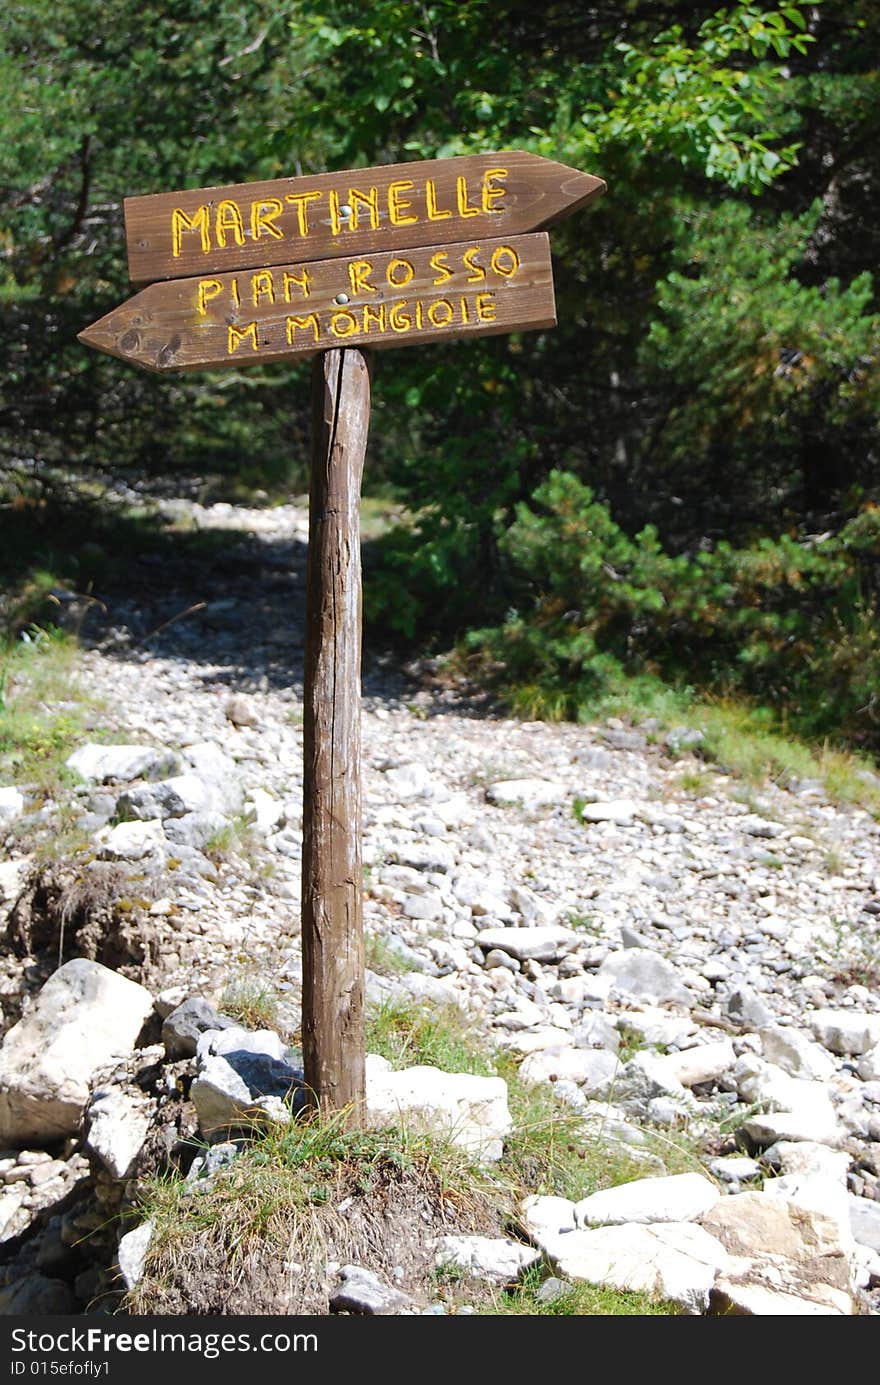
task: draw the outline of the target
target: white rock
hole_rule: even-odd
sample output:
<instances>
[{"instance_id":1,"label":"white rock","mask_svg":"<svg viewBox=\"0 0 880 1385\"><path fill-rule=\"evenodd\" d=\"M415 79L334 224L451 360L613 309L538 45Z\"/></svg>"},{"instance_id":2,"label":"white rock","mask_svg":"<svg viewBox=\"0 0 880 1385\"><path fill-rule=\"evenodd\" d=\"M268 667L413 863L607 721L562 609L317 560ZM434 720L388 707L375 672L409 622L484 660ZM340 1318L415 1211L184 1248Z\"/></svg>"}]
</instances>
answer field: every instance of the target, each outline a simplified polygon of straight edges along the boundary
<instances>
[{"instance_id":1,"label":"white rock","mask_svg":"<svg viewBox=\"0 0 880 1385\"><path fill-rule=\"evenodd\" d=\"M736 1185L759 1178L764 1172L759 1162L746 1156L724 1156L713 1159L708 1164L709 1170L715 1177L725 1183Z\"/></svg>"},{"instance_id":2,"label":"white rock","mask_svg":"<svg viewBox=\"0 0 880 1385\"><path fill-rule=\"evenodd\" d=\"M435 1254L435 1263L438 1268L456 1268L476 1277L501 1285L516 1283L525 1269L541 1261L541 1251L509 1239L462 1235L440 1237Z\"/></svg>"},{"instance_id":3,"label":"white rock","mask_svg":"<svg viewBox=\"0 0 880 1385\"><path fill-rule=\"evenodd\" d=\"M332 1311L374 1316L395 1315L411 1307L412 1301L398 1290L386 1284L372 1271L357 1265L347 1265L340 1268L338 1281L328 1298Z\"/></svg>"},{"instance_id":4,"label":"white rock","mask_svg":"<svg viewBox=\"0 0 880 1385\"><path fill-rule=\"evenodd\" d=\"M578 946L580 939L574 931L557 925L532 928L487 928L478 933L476 943L486 951L499 949L506 952L520 962L531 960L550 962Z\"/></svg>"},{"instance_id":5,"label":"white rock","mask_svg":"<svg viewBox=\"0 0 880 1385\"><path fill-rule=\"evenodd\" d=\"M575 1204L575 1217L578 1227L589 1227L638 1223L669 1223L695 1220L710 1210L720 1198L719 1189L709 1180L696 1172L662 1177L641 1179L599 1191Z\"/></svg>"},{"instance_id":6,"label":"white rock","mask_svg":"<svg viewBox=\"0 0 880 1385\"><path fill-rule=\"evenodd\" d=\"M154 778L176 767L177 759L173 752L153 746L123 745L102 745L91 743L78 748L66 761L66 766L88 783L124 782L142 778Z\"/></svg>"},{"instance_id":7,"label":"white rock","mask_svg":"<svg viewBox=\"0 0 880 1385\"><path fill-rule=\"evenodd\" d=\"M581 807L579 815L583 821L594 823L609 822L627 826L632 821L638 810L638 804L632 800L626 799L588 802Z\"/></svg>"},{"instance_id":8,"label":"white rock","mask_svg":"<svg viewBox=\"0 0 880 1385\"><path fill-rule=\"evenodd\" d=\"M742 1282L726 1276L718 1276L713 1293L714 1312L718 1315L757 1315L766 1316L829 1315L847 1315L852 1309L815 1301L762 1283Z\"/></svg>"},{"instance_id":9,"label":"white rock","mask_svg":"<svg viewBox=\"0 0 880 1385\"><path fill-rule=\"evenodd\" d=\"M0 902L13 902L22 891L30 866L32 858L28 856L20 859L0 862Z\"/></svg>"},{"instance_id":10,"label":"white rock","mask_svg":"<svg viewBox=\"0 0 880 1385\"><path fill-rule=\"evenodd\" d=\"M759 1031L764 1058L792 1076L803 1079L825 1081L837 1071L837 1065L823 1046L813 1042L801 1031L793 1027L772 1026Z\"/></svg>"},{"instance_id":11,"label":"white rock","mask_svg":"<svg viewBox=\"0 0 880 1385\"><path fill-rule=\"evenodd\" d=\"M285 1061L276 1059L265 1053L234 1049L225 1055L207 1056L199 1059L197 1075L190 1088L190 1097L196 1109L202 1134L208 1137L218 1132L244 1128L263 1118L283 1126L291 1121L293 1096L302 1082L302 1073Z\"/></svg>"},{"instance_id":12,"label":"white rock","mask_svg":"<svg viewBox=\"0 0 880 1385\"><path fill-rule=\"evenodd\" d=\"M203 812L189 812L180 817L168 819L163 823L165 838L176 847L188 847L198 851L202 850L217 836L230 828L230 820L217 810Z\"/></svg>"},{"instance_id":13,"label":"white rock","mask_svg":"<svg viewBox=\"0 0 880 1385\"><path fill-rule=\"evenodd\" d=\"M857 1071L862 1081L880 1082L880 1043L860 1057L857 1067Z\"/></svg>"},{"instance_id":14,"label":"white rock","mask_svg":"<svg viewBox=\"0 0 880 1385\"><path fill-rule=\"evenodd\" d=\"M235 815L242 808L244 795L239 771L235 761L213 742L203 742L187 746L183 753L187 761L202 784L210 789L212 799L207 809Z\"/></svg>"},{"instance_id":15,"label":"white rock","mask_svg":"<svg viewBox=\"0 0 880 1385\"><path fill-rule=\"evenodd\" d=\"M553 1254L558 1245L560 1238L575 1231L575 1203L562 1197L546 1195L530 1195L521 1203L520 1214L524 1229L536 1246L549 1254Z\"/></svg>"},{"instance_id":16,"label":"white rock","mask_svg":"<svg viewBox=\"0 0 880 1385\"><path fill-rule=\"evenodd\" d=\"M486 791L486 800L497 806L519 805L527 810L533 811L560 803L566 798L566 789L561 783L535 778L518 779L499 781L489 786Z\"/></svg>"},{"instance_id":17,"label":"white rock","mask_svg":"<svg viewBox=\"0 0 880 1385\"><path fill-rule=\"evenodd\" d=\"M563 1278L610 1285L622 1291L637 1291L676 1302L693 1314L704 1313L718 1273L729 1266L730 1259L720 1242L697 1225L668 1223L663 1225L632 1225L608 1226L593 1230L579 1230L559 1238L554 1248L547 1251L556 1270Z\"/></svg>"},{"instance_id":18,"label":"white rock","mask_svg":"<svg viewBox=\"0 0 880 1385\"><path fill-rule=\"evenodd\" d=\"M763 1192L768 1196L786 1199L792 1203L809 1211L818 1213L836 1223L841 1244L846 1252L852 1249L852 1235L850 1227L849 1194L844 1186L839 1180L822 1175L789 1173L765 1181Z\"/></svg>"},{"instance_id":19,"label":"white rock","mask_svg":"<svg viewBox=\"0 0 880 1385\"><path fill-rule=\"evenodd\" d=\"M750 1141L759 1148L772 1145L779 1141L807 1141L826 1145L832 1148L840 1147L846 1137L846 1132L824 1111L810 1111L802 1109L795 1112L772 1112L747 1118L741 1128Z\"/></svg>"},{"instance_id":20,"label":"white rock","mask_svg":"<svg viewBox=\"0 0 880 1385\"><path fill-rule=\"evenodd\" d=\"M121 1236L118 1247L117 1258L120 1274L127 1290L131 1291L139 1282L142 1277L149 1248L155 1230L153 1221L147 1221Z\"/></svg>"},{"instance_id":21,"label":"white rock","mask_svg":"<svg viewBox=\"0 0 880 1385\"><path fill-rule=\"evenodd\" d=\"M621 1067L616 1054L605 1050L580 1048L568 1046L534 1052L525 1058L519 1069L519 1075L522 1081L530 1085L567 1079L576 1083L588 1093L596 1091L604 1093Z\"/></svg>"},{"instance_id":22,"label":"white rock","mask_svg":"<svg viewBox=\"0 0 880 1385\"><path fill-rule=\"evenodd\" d=\"M119 1180L127 1178L149 1132L153 1103L145 1100L138 1101L132 1096L117 1088L111 1088L93 1096L86 1114L87 1133L84 1141L86 1148L98 1158L113 1178Z\"/></svg>"},{"instance_id":23,"label":"white rock","mask_svg":"<svg viewBox=\"0 0 880 1385\"><path fill-rule=\"evenodd\" d=\"M26 1184L23 1182L5 1186L0 1192L0 1244L19 1234L27 1225L31 1218L27 1210L23 1205L30 1192Z\"/></svg>"},{"instance_id":24,"label":"white rock","mask_svg":"<svg viewBox=\"0 0 880 1385\"><path fill-rule=\"evenodd\" d=\"M730 1077L741 1100L750 1103L759 1103L770 1109L785 1111L803 1111L821 1116L830 1121L834 1121L834 1113L825 1083L792 1077L780 1068L751 1055L743 1055L736 1062L731 1071Z\"/></svg>"},{"instance_id":25,"label":"white rock","mask_svg":"<svg viewBox=\"0 0 880 1385\"><path fill-rule=\"evenodd\" d=\"M21 791L14 787L0 787L0 822L11 821L22 814L25 808L25 799Z\"/></svg>"},{"instance_id":26,"label":"white rock","mask_svg":"<svg viewBox=\"0 0 880 1385\"><path fill-rule=\"evenodd\" d=\"M856 1242L880 1254L880 1203L848 1194L848 1207L851 1231Z\"/></svg>"},{"instance_id":27,"label":"white rock","mask_svg":"<svg viewBox=\"0 0 880 1385\"><path fill-rule=\"evenodd\" d=\"M366 1073L366 1121L371 1128L401 1122L416 1129L433 1130L450 1138L453 1143L487 1161L497 1161L502 1155L504 1138L513 1127L507 1100L507 1083L501 1078L444 1072L432 1066L419 1066L395 1072L381 1069L368 1061Z\"/></svg>"},{"instance_id":28,"label":"white rock","mask_svg":"<svg viewBox=\"0 0 880 1385\"><path fill-rule=\"evenodd\" d=\"M767 1165L786 1174L796 1174L831 1178L845 1186L851 1159L847 1152L832 1149L825 1145L809 1141L779 1141L765 1150L762 1158Z\"/></svg>"},{"instance_id":29,"label":"white rock","mask_svg":"<svg viewBox=\"0 0 880 1385\"><path fill-rule=\"evenodd\" d=\"M166 841L161 820L123 822L113 826L105 826L96 834L95 841L101 857L110 860L138 861L150 857L160 857L165 853Z\"/></svg>"},{"instance_id":30,"label":"white rock","mask_svg":"<svg viewBox=\"0 0 880 1385\"><path fill-rule=\"evenodd\" d=\"M702 1219L703 1227L719 1239L737 1262L731 1277L744 1283L755 1282L796 1297L824 1303L851 1314L852 1260L847 1245L842 1244L837 1217L803 1206L785 1197L776 1197L764 1192L746 1192L722 1199Z\"/></svg>"},{"instance_id":31,"label":"white rock","mask_svg":"<svg viewBox=\"0 0 880 1385\"><path fill-rule=\"evenodd\" d=\"M640 948L630 948L613 953L601 964L597 977L609 981L618 993L643 997L658 1002L676 1002L688 1005L693 1003L693 998L681 983L675 967L663 957L649 950Z\"/></svg>"},{"instance_id":32,"label":"white rock","mask_svg":"<svg viewBox=\"0 0 880 1385\"><path fill-rule=\"evenodd\" d=\"M636 1010L627 1010L619 1014L616 1019L616 1024L619 1030L636 1034L646 1045L665 1046L673 1045L682 1046L696 1031L696 1027L689 1016L676 1016L654 1005Z\"/></svg>"},{"instance_id":33,"label":"white rock","mask_svg":"<svg viewBox=\"0 0 880 1385\"><path fill-rule=\"evenodd\" d=\"M540 1026L536 1028L518 1031L499 1037L501 1047L525 1057L549 1049L558 1049L572 1046L573 1042L572 1032L563 1030L552 1026Z\"/></svg>"},{"instance_id":34,"label":"white rock","mask_svg":"<svg viewBox=\"0 0 880 1385\"><path fill-rule=\"evenodd\" d=\"M436 788L429 771L423 763L411 762L398 765L386 770L383 776L384 784L399 802L417 798L430 799L434 797Z\"/></svg>"},{"instance_id":35,"label":"white rock","mask_svg":"<svg viewBox=\"0 0 880 1385\"><path fill-rule=\"evenodd\" d=\"M818 1041L827 1049L839 1055L863 1055L880 1043L880 1015L873 1015L847 1010L822 1009L811 1014L809 1018L811 1027Z\"/></svg>"},{"instance_id":36,"label":"white rock","mask_svg":"<svg viewBox=\"0 0 880 1385\"><path fill-rule=\"evenodd\" d=\"M732 1040L725 1039L714 1042L699 1045L658 1057L654 1066L656 1073L667 1073L672 1080L688 1088L705 1083L718 1081L737 1061Z\"/></svg>"},{"instance_id":37,"label":"white rock","mask_svg":"<svg viewBox=\"0 0 880 1385\"><path fill-rule=\"evenodd\" d=\"M129 1053L154 1006L148 990L97 963L76 958L59 968L47 981L28 1013L7 1033L0 1048L0 1145L59 1139L76 1133L89 1093L89 1082L96 1070L115 1056Z\"/></svg>"}]
</instances>

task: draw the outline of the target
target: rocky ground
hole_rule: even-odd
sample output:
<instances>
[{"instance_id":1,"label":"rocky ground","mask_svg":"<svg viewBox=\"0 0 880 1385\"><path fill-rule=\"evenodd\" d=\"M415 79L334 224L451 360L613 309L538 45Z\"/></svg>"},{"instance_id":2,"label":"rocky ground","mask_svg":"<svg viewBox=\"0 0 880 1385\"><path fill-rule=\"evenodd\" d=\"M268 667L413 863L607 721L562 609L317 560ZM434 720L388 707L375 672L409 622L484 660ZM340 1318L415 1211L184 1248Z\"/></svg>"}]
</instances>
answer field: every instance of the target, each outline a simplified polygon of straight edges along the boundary
<instances>
[{"instance_id":1,"label":"rocky ground","mask_svg":"<svg viewBox=\"0 0 880 1385\"><path fill-rule=\"evenodd\" d=\"M546 1085L590 1130L637 1151L647 1132L686 1135L704 1155L704 1173L647 1177L580 1201L530 1196L500 1269L485 1269L486 1247L438 1247L437 1256L458 1255L470 1275L512 1279L540 1252L558 1277L653 1290L692 1312L847 1314L873 1311L880 1274L880 825L863 809L835 806L816 781L752 791L699 759L699 735L642 724L552 725L501 720L432 676L368 654L364 678L365 879L369 1000L401 996L428 1007L457 1004L486 1045L514 1053L523 1082ZM227 1008L236 989L295 1039L301 978L299 921L305 512L292 506L263 511L163 501L181 528L178 558L133 561L126 584L83 611L81 681L97 704L93 731L69 762L80 781L46 805L17 790L0 790L8 847L0 872L7 945L1 980L7 1034L0 1056L0 1239L6 1244L0 1312L82 1309L104 1290L119 1258L126 1284L138 1278L115 1232L103 1266L82 1251L83 1237L125 1203L132 1172L151 1139L221 1138L233 1115L259 1102L276 1115L299 1080L295 1053L253 1019L229 1041L210 1007L180 1041L158 1027L190 998ZM453 1111L481 1158L498 1158L509 1121L498 1086L471 1099L443 1086L387 1096L398 1077L373 1063L371 1103L378 1113L402 1105ZM228 531L228 543L207 556L189 542L202 529ZM362 1311L414 1311L407 1301Z\"/></svg>"}]
</instances>

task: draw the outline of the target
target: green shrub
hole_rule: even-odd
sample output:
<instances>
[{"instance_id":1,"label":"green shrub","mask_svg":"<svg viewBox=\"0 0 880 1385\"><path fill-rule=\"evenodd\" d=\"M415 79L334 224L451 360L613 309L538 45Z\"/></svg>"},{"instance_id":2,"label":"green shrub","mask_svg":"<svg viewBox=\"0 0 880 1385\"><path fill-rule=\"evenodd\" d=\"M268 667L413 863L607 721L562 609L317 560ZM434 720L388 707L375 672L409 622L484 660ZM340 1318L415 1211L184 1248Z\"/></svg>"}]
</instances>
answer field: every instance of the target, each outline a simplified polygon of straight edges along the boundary
<instances>
[{"instance_id":1,"label":"green shrub","mask_svg":"<svg viewBox=\"0 0 880 1385\"><path fill-rule=\"evenodd\" d=\"M814 537L785 535L737 548L727 543L690 555L671 555L662 548L652 526L629 538L587 488L571 474L555 471L536 491L531 505L521 504L501 546L511 566L518 604L499 625L470 633L462 646L472 665L492 678L516 708L573 718L629 676L657 675L674 683L695 683L718 694L739 694L766 702L781 725L811 736L834 736L867 748L880 747L880 632L876 621L880 565L880 509L866 508L835 533Z\"/></svg>"}]
</instances>

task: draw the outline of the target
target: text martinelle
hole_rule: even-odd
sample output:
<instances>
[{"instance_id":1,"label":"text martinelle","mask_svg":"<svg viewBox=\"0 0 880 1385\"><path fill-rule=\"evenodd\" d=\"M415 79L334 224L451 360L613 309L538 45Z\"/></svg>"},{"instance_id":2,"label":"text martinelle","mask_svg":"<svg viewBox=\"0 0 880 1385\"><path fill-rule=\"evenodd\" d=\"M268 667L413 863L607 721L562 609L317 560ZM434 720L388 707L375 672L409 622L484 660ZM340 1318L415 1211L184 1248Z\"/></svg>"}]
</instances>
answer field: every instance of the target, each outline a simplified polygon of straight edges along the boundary
<instances>
[{"instance_id":1,"label":"text martinelle","mask_svg":"<svg viewBox=\"0 0 880 1385\"><path fill-rule=\"evenodd\" d=\"M263 197L247 202L226 197L215 204L203 203L191 214L178 207L172 210L170 230L173 257L178 258L197 249L206 256L215 250L244 246L247 240L298 238L305 240L328 226L332 235L379 229L383 221L392 226L406 226L457 219L463 221L499 212L495 204L506 195L507 168L490 168L478 179L469 180L464 174L456 178L454 193L444 205L435 180L427 177L422 185L411 179L398 179L381 191L376 186L296 192L280 197Z\"/></svg>"}]
</instances>

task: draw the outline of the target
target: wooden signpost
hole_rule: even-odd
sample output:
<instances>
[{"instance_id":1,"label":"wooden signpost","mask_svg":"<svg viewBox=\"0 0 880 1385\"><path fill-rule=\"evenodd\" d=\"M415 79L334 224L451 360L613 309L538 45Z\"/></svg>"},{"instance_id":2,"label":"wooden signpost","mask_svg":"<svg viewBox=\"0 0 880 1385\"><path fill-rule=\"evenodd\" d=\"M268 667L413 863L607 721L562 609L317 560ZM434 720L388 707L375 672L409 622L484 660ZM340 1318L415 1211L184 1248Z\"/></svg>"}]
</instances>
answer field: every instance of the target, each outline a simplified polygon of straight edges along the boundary
<instances>
[{"instance_id":1,"label":"wooden signpost","mask_svg":"<svg viewBox=\"0 0 880 1385\"><path fill-rule=\"evenodd\" d=\"M511 237L304 263L153 283L80 334L80 341L154 371L230 366L309 355L339 346L396 347L444 337L470 336L554 326L556 319L548 235L539 233Z\"/></svg>"},{"instance_id":2,"label":"wooden signpost","mask_svg":"<svg viewBox=\"0 0 880 1385\"><path fill-rule=\"evenodd\" d=\"M364 350L554 326L556 319L547 227L583 207L606 190L602 179L519 150L128 198L125 213L130 276L143 290L79 334L79 341L151 371L172 371L312 357L313 445L311 468L304 709L304 789L302 887L303 998L302 1031L306 1082L321 1110L347 1112L352 1124L359 1123L364 1103L364 966L362 916L360 719L361 607L359 499L370 412L370 369Z\"/></svg>"}]
</instances>

